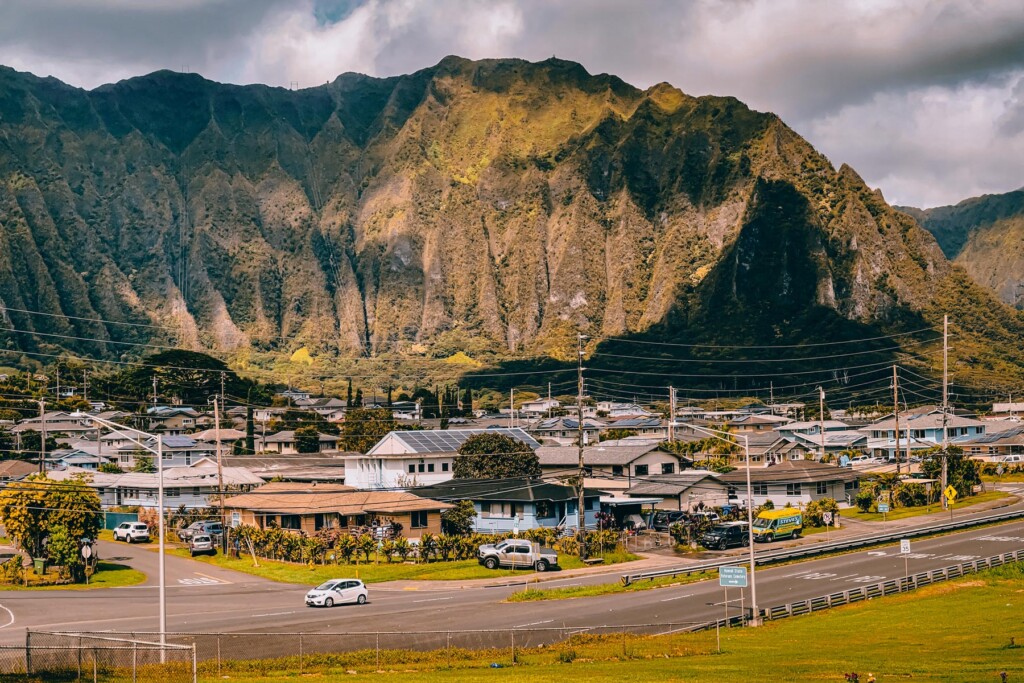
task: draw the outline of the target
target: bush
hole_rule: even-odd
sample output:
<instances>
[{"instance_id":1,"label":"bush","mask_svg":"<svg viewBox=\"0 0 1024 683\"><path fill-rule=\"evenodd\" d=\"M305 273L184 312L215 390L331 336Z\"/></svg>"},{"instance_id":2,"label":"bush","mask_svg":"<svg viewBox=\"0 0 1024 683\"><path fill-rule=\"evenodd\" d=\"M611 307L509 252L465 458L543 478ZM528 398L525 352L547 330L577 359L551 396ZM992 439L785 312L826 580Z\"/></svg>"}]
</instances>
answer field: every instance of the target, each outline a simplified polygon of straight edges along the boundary
<instances>
[{"instance_id":1,"label":"bush","mask_svg":"<svg viewBox=\"0 0 1024 683\"><path fill-rule=\"evenodd\" d=\"M893 491L893 496L894 504L899 507L908 507L923 506L929 503L928 494L923 484L907 482L898 484Z\"/></svg>"},{"instance_id":2,"label":"bush","mask_svg":"<svg viewBox=\"0 0 1024 683\"><path fill-rule=\"evenodd\" d=\"M877 510L875 492L873 487L867 486L861 488L855 498L855 504L861 512L867 513Z\"/></svg>"},{"instance_id":3,"label":"bush","mask_svg":"<svg viewBox=\"0 0 1024 683\"><path fill-rule=\"evenodd\" d=\"M825 498L811 502L805 506L804 513L804 522L805 526L819 527L824 526L823 515L827 512L831 512L833 516L838 515L839 511L837 502L831 498Z\"/></svg>"}]
</instances>

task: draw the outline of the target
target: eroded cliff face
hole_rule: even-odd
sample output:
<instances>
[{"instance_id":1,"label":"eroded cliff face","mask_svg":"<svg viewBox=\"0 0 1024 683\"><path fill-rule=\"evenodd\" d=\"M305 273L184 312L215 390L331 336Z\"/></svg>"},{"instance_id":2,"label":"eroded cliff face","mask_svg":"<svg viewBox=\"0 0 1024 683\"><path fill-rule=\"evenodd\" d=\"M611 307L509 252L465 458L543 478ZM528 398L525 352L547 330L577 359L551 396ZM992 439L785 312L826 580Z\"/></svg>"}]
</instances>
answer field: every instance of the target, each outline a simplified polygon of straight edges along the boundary
<instances>
[{"instance_id":1,"label":"eroded cliff face","mask_svg":"<svg viewBox=\"0 0 1024 683\"><path fill-rule=\"evenodd\" d=\"M947 257L963 267L974 280L992 289L1002 301L1024 310L1024 189L1008 193L971 198L954 205L924 210L898 207L914 217L935 236Z\"/></svg>"},{"instance_id":2,"label":"eroded cliff face","mask_svg":"<svg viewBox=\"0 0 1024 683\"><path fill-rule=\"evenodd\" d=\"M154 339L226 351L247 347L288 348L303 344L368 353L426 344L452 331L498 352L550 352L578 331L607 336L642 331L671 317L694 318L722 308L752 316L751 325L775 326L809 306L826 306L849 320L884 324L900 311L923 309L950 267L930 235L904 214L894 211L848 167L837 170L774 115L754 112L732 98L690 97L664 83L642 92L609 75L592 76L573 62L446 59L436 66L404 77L377 79L347 73L328 85L299 91L212 83L194 75L160 72L86 92L51 80L0 69L0 296L14 347L57 344L90 353L125 353L131 343Z\"/></svg>"}]
</instances>

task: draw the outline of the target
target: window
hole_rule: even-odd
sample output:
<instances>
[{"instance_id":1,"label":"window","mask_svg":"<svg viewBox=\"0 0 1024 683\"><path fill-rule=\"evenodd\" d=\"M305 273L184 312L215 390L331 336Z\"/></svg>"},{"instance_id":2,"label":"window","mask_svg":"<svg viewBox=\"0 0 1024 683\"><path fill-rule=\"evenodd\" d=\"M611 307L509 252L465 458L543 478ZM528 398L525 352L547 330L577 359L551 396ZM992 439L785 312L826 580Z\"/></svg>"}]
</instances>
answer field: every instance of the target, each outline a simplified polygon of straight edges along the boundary
<instances>
[{"instance_id":1,"label":"window","mask_svg":"<svg viewBox=\"0 0 1024 683\"><path fill-rule=\"evenodd\" d=\"M408 472L411 473L415 473L416 469L415 468L415 464L409 464L408 467Z\"/></svg>"},{"instance_id":2,"label":"window","mask_svg":"<svg viewBox=\"0 0 1024 683\"><path fill-rule=\"evenodd\" d=\"M482 503L482 517L509 518L516 516L522 518L524 510L523 504L519 503L498 502Z\"/></svg>"},{"instance_id":3,"label":"window","mask_svg":"<svg viewBox=\"0 0 1024 683\"><path fill-rule=\"evenodd\" d=\"M241 523L241 513L234 510L231 514L231 527L238 527Z\"/></svg>"},{"instance_id":4,"label":"window","mask_svg":"<svg viewBox=\"0 0 1024 683\"><path fill-rule=\"evenodd\" d=\"M673 474L675 471L675 463L662 463L662 474Z\"/></svg>"},{"instance_id":5,"label":"window","mask_svg":"<svg viewBox=\"0 0 1024 683\"><path fill-rule=\"evenodd\" d=\"M635 476L647 476L649 472L649 468L648 465L636 465L634 468L634 472Z\"/></svg>"},{"instance_id":6,"label":"window","mask_svg":"<svg viewBox=\"0 0 1024 683\"><path fill-rule=\"evenodd\" d=\"M426 528L428 525L428 515L427 511L415 511L411 513L411 528L417 529L420 528Z\"/></svg>"},{"instance_id":7,"label":"window","mask_svg":"<svg viewBox=\"0 0 1024 683\"><path fill-rule=\"evenodd\" d=\"M768 496L768 487L767 483L752 483L752 491L753 495Z\"/></svg>"},{"instance_id":8,"label":"window","mask_svg":"<svg viewBox=\"0 0 1024 683\"><path fill-rule=\"evenodd\" d=\"M444 461L441 465L441 471L444 472L448 472L449 470L449 463Z\"/></svg>"},{"instance_id":9,"label":"window","mask_svg":"<svg viewBox=\"0 0 1024 683\"><path fill-rule=\"evenodd\" d=\"M335 522L334 515L330 513L317 513L314 517L314 524L315 530L330 529L335 526Z\"/></svg>"},{"instance_id":10,"label":"window","mask_svg":"<svg viewBox=\"0 0 1024 683\"><path fill-rule=\"evenodd\" d=\"M166 488L166 497L178 497L180 494L180 489L176 488Z\"/></svg>"},{"instance_id":11,"label":"window","mask_svg":"<svg viewBox=\"0 0 1024 683\"><path fill-rule=\"evenodd\" d=\"M425 464L423 463L419 463L418 466L418 472L422 473L425 472Z\"/></svg>"},{"instance_id":12,"label":"window","mask_svg":"<svg viewBox=\"0 0 1024 683\"><path fill-rule=\"evenodd\" d=\"M791 497L794 496L801 496L801 484L797 483L792 484L787 484L787 490L786 495Z\"/></svg>"},{"instance_id":13,"label":"window","mask_svg":"<svg viewBox=\"0 0 1024 683\"><path fill-rule=\"evenodd\" d=\"M301 517L298 515L281 515L279 524L280 528L285 529L297 530L301 529Z\"/></svg>"},{"instance_id":14,"label":"window","mask_svg":"<svg viewBox=\"0 0 1024 683\"><path fill-rule=\"evenodd\" d=\"M549 518L553 516L552 511L552 507L549 501L536 501L535 506L535 513L538 518Z\"/></svg>"},{"instance_id":15,"label":"window","mask_svg":"<svg viewBox=\"0 0 1024 683\"><path fill-rule=\"evenodd\" d=\"M619 465L613 465L611 469L613 476L623 476L623 466Z\"/></svg>"},{"instance_id":16,"label":"window","mask_svg":"<svg viewBox=\"0 0 1024 683\"><path fill-rule=\"evenodd\" d=\"M857 483L859 483L855 481L851 481L849 482L845 482L844 486L844 490L847 491L851 491L857 488Z\"/></svg>"},{"instance_id":17,"label":"window","mask_svg":"<svg viewBox=\"0 0 1024 683\"><path fill-rule=\"evenodd\" d=\"M591 466L584 466L584 475L587 476L593 476L593 467Z\"/></svg>"},{"instance_id":18,"label":"window","mask_svg":"<svg viewBox=\"0 0 1024 683\"><path fill-rule=\"evenodd\" d=\"M435 463L431 463L427 465L427 472L433 473L435 470Z\"/></svg>"},{"instance_id":19,"label":"window","mask_svg":"<svg viewBox=\"0 0 1024 683\"><path fill-rule=\"evenodd\" d=\"M828 487L827 482L817 482L816 487L816 494L820 495L824 495L828 493Z\"/></svg>"},{"instance_id":20,"label":"window","mask_svg":"<svg viewBox=\"0 0 1024 683\"><path fill-rule=\"evenodd\" d=\"M201 491L200 487L197 486L192 488L192 494L193 496L197 496L201 495Z\"/></svg>"},{"instance_id":21,"label":"window","mask_svg":"<svg viewBox=\"0 0 1024 683\"><path fill-rule=\"evenodd\" d=\"M921 429L912 430L912 437L918 439L924 439L926 435L925 430Z\"/></svg>"}]
</instances>

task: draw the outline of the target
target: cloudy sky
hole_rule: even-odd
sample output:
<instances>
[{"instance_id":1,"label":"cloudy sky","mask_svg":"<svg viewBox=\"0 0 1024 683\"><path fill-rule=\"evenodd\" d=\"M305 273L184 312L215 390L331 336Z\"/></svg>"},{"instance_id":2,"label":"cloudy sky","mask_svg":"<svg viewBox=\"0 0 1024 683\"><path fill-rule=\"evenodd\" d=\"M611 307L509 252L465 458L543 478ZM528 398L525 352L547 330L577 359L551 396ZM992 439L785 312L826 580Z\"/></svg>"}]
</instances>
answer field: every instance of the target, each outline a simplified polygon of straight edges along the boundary
<instances>
[{"instance_id":1,"label":"cloudy sky","mask_svg":"<svg viewBox=\"0 0 1024 683\"><path fill-rule=\"evenodd\" d=\"M554 55L581 62L591 73L611 72L642 88L665 80L689 93L734 95L756 109L774 111L838 164L848 162L892 202L922 206L946 204L981 193L1006 191L1024 186L1024 2L1017 0L78 0L4 0L0 6L0 63L88 87L163 68L187 69L218 81L308 86L324 82L347 70L382 76L416 71L452 53L472 58L514 56L538 61Z\"/></svg>"}]
</instances>

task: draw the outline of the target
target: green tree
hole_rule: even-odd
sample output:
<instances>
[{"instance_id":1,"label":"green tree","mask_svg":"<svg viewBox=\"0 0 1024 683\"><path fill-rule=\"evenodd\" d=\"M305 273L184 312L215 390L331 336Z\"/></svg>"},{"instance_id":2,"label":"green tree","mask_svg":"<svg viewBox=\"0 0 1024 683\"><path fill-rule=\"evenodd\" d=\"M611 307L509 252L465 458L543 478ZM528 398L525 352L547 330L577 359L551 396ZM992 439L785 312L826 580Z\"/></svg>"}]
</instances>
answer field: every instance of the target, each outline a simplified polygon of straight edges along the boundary
<instances>
[{"instance_id":1,"label":"green tree","mask_svg":"<svg viewBox=\"0 0 1024 683\"><path fill-rule=\"evenodd\" d=\"M353 405L356 407L363 407L363 393L361 388L356 388L355 396Z\"/></svg>"},{"instance_id":2,"label":"green tree","mask_svg":"<svg viewBox=\"0 0 1024 683\"><path fill-rule=\"evenodd\" d=\"M17 541L19 546L34 556L38 556L42 549L42 541L52 530L59 526L64 527L73 539L97 538L102 520L100 498L81 475L57 483L40 474L31 476L24 481L11 483L0 494L0 520L4 525L9 536Z\"/></svg>"},{"instance_id":3,"label":"green tree","mask_svg":"<svg viewBox=\"0 0 1024 683\"><path fill-rule=\"evenodd\" d=\"M957 490L958 497L962 498L972 495L973 487L981 483L978 462L965 456L962 448L955 446L949 446L947 450L947 482ZM937 446L925 452L920 468L927 478L940 479L942 470L942 448Z\"/></svg>"},{"instance_id":4,"label":"green tree","mask_svg":"<svg viewBox=\"0 0 1024 683\"><path fill-rule=\"evenodd\" d=\"M99 465L98 470L99 472L106 473L118 474L123 473L123 470L117 463L106 462Z\"/></svg>"},{"instance_id":5,"label":"green tree","mask_svg":"<svg viewBox=\"0 0 1024 683\"><path fill-rule=\"evenodd\" d=\"M78 540L73 537L66 526L58 524L51 527L49 531L49 537L47 547L47 554L51 563L63 567L67 576L77 576L79 567L84 563L79 548Z\"/></svg>"},{"instance_id":6,"label":"green tree","mask_svg":"<svg viewBox=\"0 0 1024 683\"><path fill-rule=\"evenodd\" d=\"M315 425L306 425L295 430L295 445L298 453L315 453L319 451L319 432Z\"/></svg>"},{"instance_id":7,"label":"green tree","mask_svg":"<svg viewBox=\"0 0 1024 683\"><path fill-rule=\"evenodd\" d=\"M396 423L390 410L386 408L371 409L367 408L355 408L347 411L345 421L341 429L342 444L345 450L366 453L384 436L396 428Z\"/></svg>"},{"instance_id":8,"label":"green tree","mask_svg":"<svg viewBox=\"0 0 1024 683\"><path fill-rule=\"evenodd\" d=\"M523 442L505 435L487 432L470 436L458 450L460 456L455 459L453 467L453 478L491 478L496 479L540 476L541 470L537 454Z\"/></svg>"},{"instance_id":9,"label":"green tree","mask_svg":"<svg viewBox=\"0 0 1024 683\"><path fill-rule=\"evenodd\" d=\"M152 456L141 453L136 453L134 458L135 462L131 471L141 473L152 473L156 472L156 467Z\"/></svg>"},{"instance_id":10,"label":"green tree","mask_svg":"<svg viewBox=\"0 0 1024 683\"><path fill-rule=\"evenodd\" d=\"M599 441L606 441L622 439L637 435L637 431L632 429L613 428L600 433L599 437Z\"/></svg>"},{"instance_id":11,"label":"green tree","mask_svg":"<svg viewBox=\"0 0 1024 683\"><path fill-rule=\"evenodd\" d=\"M441 511L441 523L442 531L446 534L461 536L469 535L473 530L476 513L472 500L463 500L455 503L455 507Z\"/></svg>"},{"instance_id":12,"label":"green tree","mask_svg":"<svg viewBox=\"0 0 1024 683\"><path fill-rule=\"evenodd\" d=\"M257 403L268 403L272 397L272 392L268 387L240 377L222 361L206 354L183 350L169 350L147 357L141 365L129 367L119 373L112 379L113 393L140 399L148 399L152 396L154 376L157 381L158 396L180 398L186 404L205 403L208 397L220 391L222 374L224 379L225 393L234 396L248 396Z\"/></svg>"}]
</instances>

